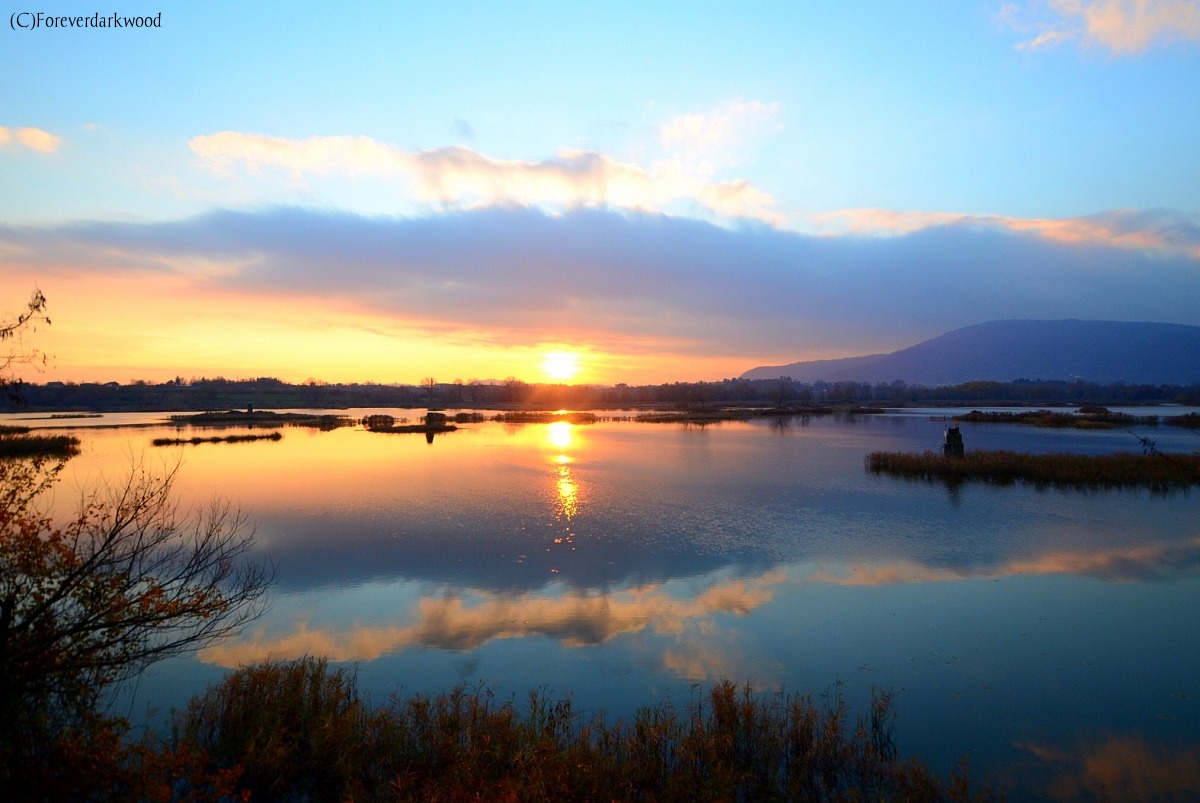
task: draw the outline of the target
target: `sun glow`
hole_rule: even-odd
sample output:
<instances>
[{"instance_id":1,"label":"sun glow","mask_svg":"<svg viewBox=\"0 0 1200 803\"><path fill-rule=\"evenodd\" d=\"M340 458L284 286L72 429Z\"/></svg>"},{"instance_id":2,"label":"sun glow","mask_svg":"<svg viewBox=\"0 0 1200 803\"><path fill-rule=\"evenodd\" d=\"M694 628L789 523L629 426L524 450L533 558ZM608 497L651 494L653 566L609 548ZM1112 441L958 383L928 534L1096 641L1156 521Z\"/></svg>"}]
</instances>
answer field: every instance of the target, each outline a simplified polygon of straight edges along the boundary
<instances>
[{"instance_id":1,"label":"sun glow","mask_svg":"<svg viewBox=\"0 0 1200 803\"><path fill-rule=\"evenodd\" d=\"M565 421L557 421L547 425L546 430L546 439L556 450L561 451L569 448L574 445L573 440L573 425Z\"/></svg>"},{"instance_id":2,"label":"sun glow","mask_svg":"<svg viewBox=\"0 0 1200 803\"><path fill-rule=\"evenodd\" d=\"M543 354L541 369L544 375L551 381L564 382L574 378L580 369L580 356L578 352L568 351L551 351Z\"/></svg>"}]
</instances>

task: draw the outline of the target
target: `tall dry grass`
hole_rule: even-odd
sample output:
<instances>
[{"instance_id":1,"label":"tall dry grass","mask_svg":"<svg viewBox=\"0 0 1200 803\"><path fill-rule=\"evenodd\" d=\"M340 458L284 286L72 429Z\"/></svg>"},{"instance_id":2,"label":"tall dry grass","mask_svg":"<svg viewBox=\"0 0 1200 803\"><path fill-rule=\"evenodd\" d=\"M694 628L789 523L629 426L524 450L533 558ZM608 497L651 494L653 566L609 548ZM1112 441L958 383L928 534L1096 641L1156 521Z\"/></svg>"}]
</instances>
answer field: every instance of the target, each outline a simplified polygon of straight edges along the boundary
<instances>
[{"instance_id":1,"label":"tall dry grass","mask_svg":"<svg viewBox=\"0 0 1200 803\"><path fill-rule=\"evenodd\" d=\"M894 744L892 696L876 691L869 714L852 721L843 700L817 706L810 696L754 693L749 687L720 681L681 712L669 704L641 708L630 722L607 723L602 716L586 718L566 699L556 699L545 690L531 691L522 706L514 700L498 701L489 689L460 687L438 696L393 697L385 706L371 707L358 692L353 671L332 668L323 659L310 658L243 668L195 700L177 717L176 746L209 755L214 770L241 770L241 781L254 799L291 800L783 800L958 800L994 798L989 790L974 793L963 771L943 781L918 760L900 761Z\"/></svg>"}]
</instances>

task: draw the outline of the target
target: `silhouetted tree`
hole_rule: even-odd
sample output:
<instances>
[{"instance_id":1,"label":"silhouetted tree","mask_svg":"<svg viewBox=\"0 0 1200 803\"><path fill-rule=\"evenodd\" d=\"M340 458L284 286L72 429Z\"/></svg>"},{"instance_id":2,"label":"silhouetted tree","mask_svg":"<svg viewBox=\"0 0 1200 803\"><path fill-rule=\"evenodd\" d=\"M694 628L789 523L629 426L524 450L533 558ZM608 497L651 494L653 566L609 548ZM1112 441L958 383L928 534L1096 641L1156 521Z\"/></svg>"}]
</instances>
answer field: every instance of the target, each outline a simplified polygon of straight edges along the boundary
<instances>
[{"instance_id":1,"label":"silhouetted tree","mask_svg":"<svg viewBox=\"0 0 1200 803\"><path fill-rule=\"evenodd\" d=\"M13 346L0 356L0 391L7 395L12 402L19 403L20 399L18 393L22 380L12 373L14 366L38 363L46 364L46 356L34 348L20 348ZM9 322L0 322L0 344L9 341L19 341L24 331L30 329L38 320L50 325L50 320L45 314L47 300L39 288L32 293L25 311L14 320Z\"/></svg>"},{"instance_id":2,"label":"silhouetted tree","mask_svg":"<svg viewBox=\"0 0 1200 803\"><path fill-rule=\"evenodd\" d=\"M513 376L509 376L504 381L504 400L508 403L518 403L524 400L527 394L527 384L523 381Z\"/></svg>"},{"instance_id":3,"label":"silhouetted tree","mask_svg":"<svg viewBox=\"0 0 1200 803\"><path fill-rule=\"evenodd\" d=\"M129 753L121 740L128 724L101 711L106 693L153 662L199 648L233 632L259 614L272 574L266 566L243 561L254 540L241 514L219 503L206 511L182 511L172 493L175 470L158 477L136 469L124 485L85 493L74 516L59 521L46 514L44 500L67 460L36 457L0 460L0 786L10 799L67 799L109 788ZM0 340L9 340L45 314L46 298L35 290L25 314L0 327ZM35 350L15 350L0 359L0 374L10 388L20 382L9 373L13 365L29 362Z\"/></svg>"},{"instance_id":4,"label":"silhouetted tree","mask_svg":"<svg viewBox=\"0 0 1200 803\"><path fill-rule=\"evenodd\" d=\"M778 382L768 393L768 398L778 407L783 407L786 402L792 395L791 380L782 377Z\"/></svg>"},{"instance_id":5,"label":"silhouetted tree","mask_svg":"<svg viewBox=\"0 0 1200 803\"><path fill-rule=\"evenodd\" d=\"M431 376L420 379L420 386L425 389L427 394L429 403L432 404L434 400L435 393L437 386L437 379Z\"/></svg>"},{"instance_id":6,"label":"silhouetted tree","mask_svg":"<svg viewBox=\"0 0 1200 803\"><path fill-rule=\"evenodd\" d=\"M42 512L40 500L53 485L65 461L0 460L0 785L19 799L50 794L45 788L71 762L105 764L121 722L102 715L107 691L159 660L197 649L234 632L261 612L272 573L265 565L244 560L254 538L239 513L219 503L204 511L182 510L172 494L175 471L158 476L136 469L123 485L85 494L75 515L59 522Z\"/></svg>"}]
</instances>

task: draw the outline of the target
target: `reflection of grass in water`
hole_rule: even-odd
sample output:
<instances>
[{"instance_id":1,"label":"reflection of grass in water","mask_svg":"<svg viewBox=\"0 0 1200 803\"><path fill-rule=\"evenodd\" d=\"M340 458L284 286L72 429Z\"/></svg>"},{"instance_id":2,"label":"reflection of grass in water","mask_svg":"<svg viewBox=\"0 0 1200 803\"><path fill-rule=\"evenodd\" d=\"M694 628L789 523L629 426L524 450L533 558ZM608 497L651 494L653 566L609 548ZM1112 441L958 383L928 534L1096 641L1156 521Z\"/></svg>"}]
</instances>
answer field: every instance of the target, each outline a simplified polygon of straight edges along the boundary
<instances>
[{"instance_id":1,"label":"reflection of grass in water","mask_svg":"<svg viewBox=\"0 0 1200 803\"><path fill-rule=\"evenodd\" d=\"M1200 455L1115 453L1102 455L1054 454L1033 454L999 450L995 451L969 451L962 457L948 458L935 452L909 453L875 451L866 456L866 467L870 472L930 481L939 480L952 484L973 481L1007 484L1022 481L1041 486L1058 486L1080 488L1148 488L1159 493L1200 485Z\"/></svg>"},{"instance_id":2,"label":"reflection of grass in water","mask_svg":"<svg viewBox=\"0 0 1200 803\"><path fill-rule=\"evenodd\" d=\"M497 702L489 688L458 688L435 697L392 698L388 706L372 707L359 693L351 670L330 668L322 658L244 667L193 701L175 723L184 743L204 751L221 767L242 767L241 781L255 798L444 800L493 799L523 800L946 799L971 799L966 774L956 773L947 784L918 761L898 761L892 735L891 694L876 690L869 715L852 724L841 696L820 707L809 696L761 695L724 681L682 711L668 703L640 709L631 722L606 723L602 714L586 722L567 699L554 701L543 691L530 691L524 713L513 701Z\"/></svg>"}]
</instances>

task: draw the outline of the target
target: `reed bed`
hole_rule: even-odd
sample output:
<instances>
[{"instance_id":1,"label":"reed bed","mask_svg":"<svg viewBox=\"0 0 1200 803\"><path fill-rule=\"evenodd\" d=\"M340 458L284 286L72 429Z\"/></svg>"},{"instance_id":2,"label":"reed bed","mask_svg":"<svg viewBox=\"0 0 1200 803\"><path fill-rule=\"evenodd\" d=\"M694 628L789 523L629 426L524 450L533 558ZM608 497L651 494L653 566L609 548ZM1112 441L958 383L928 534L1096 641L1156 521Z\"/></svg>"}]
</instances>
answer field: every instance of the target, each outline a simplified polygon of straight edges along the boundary
<instances>
[{"instance_id":1,"label":"reed bed","mask_svg":"<svg viewBox=\"0 0 1200 803\"><path fill-rule=\"evenodd\" d=\"M353 417L328 414L307 416L286 421L285 426L318 429L322 431L331 431L337 429L356 425L357 421Z\"/></svg>"},{"instance_id":2,"label":"reed bed","mask_svg":"<svg viewBox=\"0 0 1200 803\"><path fill-rule=\"evenodd\" d=\"M277 431L267 434L245 434L221 436L182 438L156 438L151 441L152 445L158 447L184 445L194 445L214 443L241 443L257 441L278 441L282 439L282 434Z\"/></svg>"},{"instance_id":3,"label":"reed bed","mask_svg":"<svg viewBox=\"0 0 1200 803\"><path fill-rule=\"evenodd\" d=\"M362 418L359 422L367 431L383 433L440 433L457 431L457 424L478 423L487 420L483 414L475 412L459 412L451 416L438 412L431 412L422 417L423 423L409 424L407 419L398 419L388 414L375 414Z\"/></svg>"},{"instance_id":4,"label":"reed bed","mask_svg":"<svg viewBox=\"0 0 1200 803\"><path fill-rule=\"evenodd\" d=\"M0 459L10 459L43 456L59 458L69 458L79 453L80 441L77 437L62 435L30 435L6 433L0 433Z\"/></svg>"},{"instance_id":5,"label":"reed bed","mask_svg":"<svg viewBox=\"0 0 1200 803\"><path fill-rule=\"evenodd\" d=\"M376 426L368 428L370 432L381 433L399 434L426 433L444 433L456 431L458 426L450 424L416 424L414 425Z\"/></svg>"},{"instance_id":6,"label":"reed bed","mask_svg":"<svg viewBox=\"0 0 1200 803\"><path fill-rule=\"evenodd\" d=\"M1200 454L1137 454L1125 452L1100 455L1086 455L1061 453L1035 454L998 450L968 452L962 457L946 457L936 452L910 453L876 451L868 454L865 460L867 470L875 473L929 481L942 481L952 484L975 481L1006 485L1023 481L1042 487L1052 486L1078 488L1147 488L1155 492L1183 490L1200 484Z\"/></svg>"},{"instance_id":7,"label":"reed bed","mask_svg":"<svg viewBox=\"0 0 1200 803\"><path fill-rule=\"evenodd\" d=\"M392 697L384 707L372 707L358 691L352 670L331 668L322 658L244 667L193 701L176 719L175 746L206 753L214 770L240 772L240 782L253 799L478 800L932 800L994 799L990 791L972 793L964 771L942 780L917 760L900 761L892 738L892 696L876 691L869 715L852 722L842 698L820 707L809 696L753 693L748 687L722 681L681 711L668 704L640 709L631 722L607 723L601 715L585 720L568 699L555 699L545 690L530 691L524 704L497 700L489 689L459 687L438 696Z\"/></svg>"},{"instance_id":8,"label":"reed bed","mask_svg":"<svg viewBox=\"0 0 1200 803\"><path fill-rule=\"evenodd\" d=\"M1189 413L1181 415L1164 417L1163 423L1170 426L1174 426L1196 430L1200 430L1200 414L1194 413Z\"/></svg>"},{"instance_id":9,"label":"reed bed","mask_svg":"<svg viewBox=\"0 0 1200 803\"><path fill-rule=\"evenodd\" d=\"M308 427L329 430L356 424L356 420L349 417L330 414L292 413L280 413L272 411L236 411L212 411L196 413L170 415L170 420L177 425L216 427L275 428L286 426Z\"/></svg>"},{"instance_id":10,"label":"reed bed","mask_svg":"<svg viewBox=\"0 0 1200 803\"><path fill-rule=\"evenodd\" d=\"M1015 423L1044 428L1066 428L1099 430L1129 427L1134 425L1157 426L1159 422L1158 415L1138 416L1112 412L1104 408L1081 408L1080 413L1057 412L1048 410L1024 411L1017 412L1007 411L986 411L973 410L969 413L955 416L956 421L974 423Z\"/></svg>"},{"instance_id":11,"label":"reed bed","mask_svg":"<svg viewBox=\"0 0 1200 803\"><path fill-rule=\"evenodd\" d=\"M584 411L515 411L497 414L493 417L493 421L505 423L530 424L564 422L575 424L590 424L597 423L598 417L595 413Z\"/></svg>"},{"instance_id":12,"label":"reed bed","mask_svg":"<svg viewBox=\"0 0 1200 803\"><path fill-rule=\"evenodd\" d=\"M427 417L423 423L415 424L408 424L404 418L398 424L392 416L384 415L374 415L362 419L363 426L370 432L395 434L416 433L435 434L455 431L459 428L453 424L449 424L444 416L440 418L433 418Z\"/></svg>"}]
</instances>

